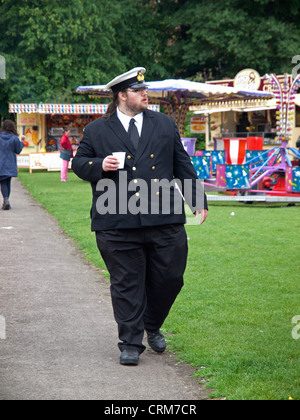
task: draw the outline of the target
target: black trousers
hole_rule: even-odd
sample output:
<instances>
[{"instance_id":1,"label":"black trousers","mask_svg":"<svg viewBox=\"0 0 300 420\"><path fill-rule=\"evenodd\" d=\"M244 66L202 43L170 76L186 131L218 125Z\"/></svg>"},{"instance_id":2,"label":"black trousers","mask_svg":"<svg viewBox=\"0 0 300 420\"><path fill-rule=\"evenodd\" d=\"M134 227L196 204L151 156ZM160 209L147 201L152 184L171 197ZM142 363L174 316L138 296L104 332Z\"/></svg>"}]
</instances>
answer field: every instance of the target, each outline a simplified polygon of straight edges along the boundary
<instances>
[{"instance_id":1,"label":"black trousers","mask_svg":"<svg viewBox=\"0 0 300 420\"><path fill-rule=\"evenodd\" d=\"M8 198L10 197L11 189L11 179L10 177L4 178L5 177L0 177L0 180L1 192L3 196L3 198Z\"/></svg>"},{"instance_id":2,"label":"black trousers","mask_svg":"<svg viewBox=\"0 0 300 420\"><path fill-rule=\"evenodd\" d=\"M169 225L159 227L135 229L127 229L96 232L97 244L111 277L111 295L115 318L118 325L120 343L118 348L122 351L127 347L136 347L141 353L146 349L143 344L144 330L153 331L161 327L183 285L183 275L186 267L188 250L186 232L183 225Z\"/></svg>"}]
</instances>

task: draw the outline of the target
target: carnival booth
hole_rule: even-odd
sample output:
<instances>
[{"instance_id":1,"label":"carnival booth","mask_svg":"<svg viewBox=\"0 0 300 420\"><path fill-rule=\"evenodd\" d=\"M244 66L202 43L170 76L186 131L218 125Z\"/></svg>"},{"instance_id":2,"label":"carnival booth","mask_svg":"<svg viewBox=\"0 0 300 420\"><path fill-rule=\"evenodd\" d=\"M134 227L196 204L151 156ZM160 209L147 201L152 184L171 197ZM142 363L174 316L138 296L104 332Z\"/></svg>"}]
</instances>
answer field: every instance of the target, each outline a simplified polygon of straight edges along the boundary
<instances>
[{"instance_id":1,"label":"carnival booth","mask_svg":"<svg viewBox=\"0 0 300 420\"><path fill-rule=\"evenodd\" d=\"M297 93L300 87L300 74L294 79L289 75L278 76L271 74L261 78L258 74L256 88L260 85L265 91L273 92L274 98L264 101L255 101L248 105L244 99L232 102L215 100L192 109L198 114L208 115L213 122L206 138L207 151L203 153L202 161L196 160L196 165L200 168L199 172L209 185L214 185L219 192L234 195L258 195L258 202L265 196L276 198L280 201L288 199L292 202L299 202L300 192L299 182L300 178L300 170L299 165L300 153L295 146L300 133L300 97ZM256 71L246 70L237 75L236 79L246 83L253 82ZM224 152L224 162L219 162L213 169L214 154ZM210 168L209 172L203 172L203 167ZM230 81L219 81L229 86Z\"/></svg>"},{"instance_id":2,"label":"carnival booth","mask_svg":"<svg viewBox=\"0 0 300 420\"><path fill-rule=\"evenodd\" d=\"M277 145L281 145L280 137L278 128L286 129L289 146L295 148L297 140L300 135L300 94L294 90L290 91L295 87L292 75L287 74L278 76L274 74L261 77L255 70L247 69L237 74L236 79L212 81L208 83L229 87L235 87L241 89L257 88L262 91L272 93L274 97L264 100L256 100L246 101L242 98L231 102L226 100L222 101L217 100L205 103L192 109L197 116L207 116L210 120L210 136L206 135L206 150L221 149L218 145L220 138L232 138L237 137L254 138L263 138L263 146L265 150L270 149ZM260 150L261 146L257 149Z\"/></svg>"},{"instance_id":3,"label":"carnival booth","mask_svg":"<svg viewBox=\"0 0 300 420\"><path fill-rule=\"evenodd\" d=\"M106 110L106 105L70 104L40 104L10 104L9 108L9 112L17 115L17 125L19 133L25 135L25 147L22 154L36 153L42 151L49 153L59 151L60 145L60 139L63 133L63 129L67 127L71 130L71 139L74 146L78 145L82 136L83 126L104 114Z\"/></svg>"}]
</instances>

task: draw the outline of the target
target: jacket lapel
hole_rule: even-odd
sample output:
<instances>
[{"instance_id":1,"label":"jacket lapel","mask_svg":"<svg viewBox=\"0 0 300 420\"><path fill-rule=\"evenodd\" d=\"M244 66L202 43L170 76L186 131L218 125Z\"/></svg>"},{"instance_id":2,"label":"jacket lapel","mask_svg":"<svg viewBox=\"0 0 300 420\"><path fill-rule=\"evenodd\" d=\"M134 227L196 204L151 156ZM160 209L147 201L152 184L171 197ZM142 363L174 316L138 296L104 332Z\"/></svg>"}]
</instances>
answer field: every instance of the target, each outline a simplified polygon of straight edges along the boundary
<instances>
[{"instance_id":1,"label":"jacket lapel","mask_svg":"<svg viewBox=\"0 0 300 420\"><path fill-rule=\"evenodd\" d=\"M119 138L122 142L128 151L133 155L135 155L135 151L132 143L130 139L128 134L117 116L116 112L107 122L108 125L111 129Z\"/></svg>"}]
</instances>

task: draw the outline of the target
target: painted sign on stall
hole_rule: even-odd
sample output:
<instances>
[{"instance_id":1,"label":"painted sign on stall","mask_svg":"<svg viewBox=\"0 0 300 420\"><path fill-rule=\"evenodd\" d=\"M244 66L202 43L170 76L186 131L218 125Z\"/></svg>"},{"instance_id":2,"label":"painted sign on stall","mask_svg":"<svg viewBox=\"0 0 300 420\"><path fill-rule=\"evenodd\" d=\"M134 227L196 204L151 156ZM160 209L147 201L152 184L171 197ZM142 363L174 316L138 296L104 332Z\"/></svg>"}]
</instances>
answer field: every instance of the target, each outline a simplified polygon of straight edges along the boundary
<instances>
[{"instance_id":1,"label":"painted sign on stall","mask_svg":"<svg viewBox=\"0 0 300 420\"><path fill-rule=\"evenodd\" d=\"M35 126L36 124L36 114L31 114L21 113L20 116L19 121L19 125L30 126Z\"/></svg>"},{"instance_id":2,"label":"painted sign on stall","mask_svg":"<svg viewBox=\"0 0 300 420\"><path fill-rule=\"evenodd\" d=\"M192 133L196 133L200 134L201 133L205 133L206 131L207 117L203 116L198 116L196 117L192 117L191 119L191 123L190 132Z\"/></svg>"},{"instance_id":3,"label":"painted sign on stall","mask_svg":"<svg viewBox=\"0 0 300 420\"><path fill-rule=\"evenodd\" d=\"M243 70L237 74L234 80L234 86L236 89L243 90L257 90L260 86L261 82L261 78L259 74L256 70L250 69L247 69Z\"/></svg>"}]
</instances>

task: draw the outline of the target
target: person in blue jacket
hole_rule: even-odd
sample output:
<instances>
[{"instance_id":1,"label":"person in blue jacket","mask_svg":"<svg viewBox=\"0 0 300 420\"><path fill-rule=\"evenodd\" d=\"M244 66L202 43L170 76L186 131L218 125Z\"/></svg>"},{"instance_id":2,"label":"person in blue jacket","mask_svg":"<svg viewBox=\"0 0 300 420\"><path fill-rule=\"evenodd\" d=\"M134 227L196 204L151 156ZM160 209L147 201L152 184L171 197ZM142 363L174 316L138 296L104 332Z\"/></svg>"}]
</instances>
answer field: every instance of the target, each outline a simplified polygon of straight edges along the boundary
<instances>
[{"instance_id":1,"label":"person in blue jacket","mask_svg":"<svg viewBox=\"0 0 300 420\"><path fill-rule=\"evenodd\" d=\"M0 179L1 191L4 200L2 210L11 210L9 199L11 191L11 177L17 177L18 173L16 155L21 153L24 146L23 142L19 140L17 131L16 126L14 122L10 120L5 120L2 126L2 130L0 133ZM22 140L26 138L23 135Z\"/></svg>"}]
</instances>

